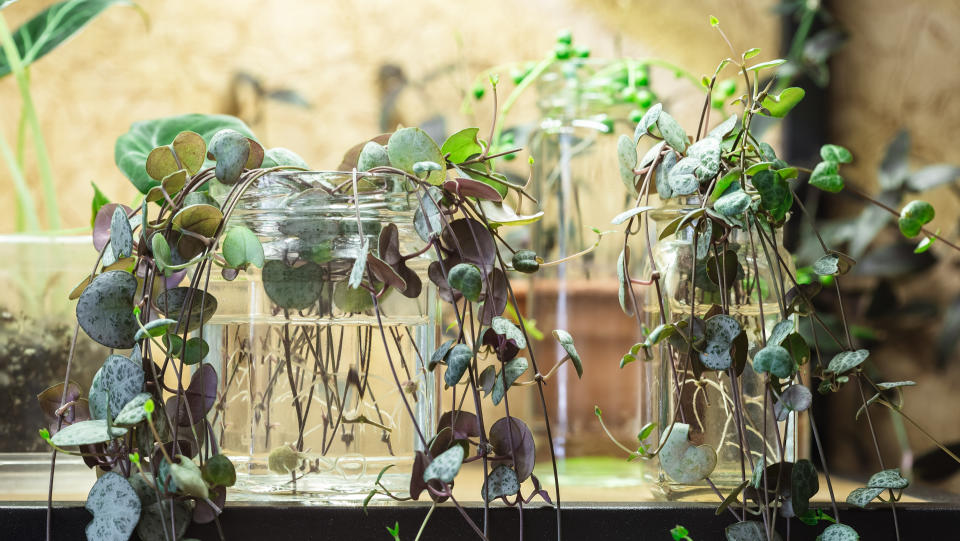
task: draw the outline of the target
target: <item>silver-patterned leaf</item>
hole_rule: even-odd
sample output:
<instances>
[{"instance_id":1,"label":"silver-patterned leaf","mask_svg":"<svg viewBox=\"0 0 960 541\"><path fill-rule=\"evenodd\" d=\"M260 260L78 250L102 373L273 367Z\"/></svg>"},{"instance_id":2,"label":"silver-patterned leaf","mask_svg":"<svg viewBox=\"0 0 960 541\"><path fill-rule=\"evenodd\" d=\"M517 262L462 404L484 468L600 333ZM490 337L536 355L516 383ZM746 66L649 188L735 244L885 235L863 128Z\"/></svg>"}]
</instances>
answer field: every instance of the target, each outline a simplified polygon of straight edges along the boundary
<instances>
[{"instance_id":1,"label":"silver-patterned leaf","mask_svg":"<svg viewBox=\"0 0 960 541\"><path fill-rule=\"evenodd\" d=\"M88 494L85 508L93 514L94 518L85 528L86 538L91 541L127 541L131 536L140 518L141 512L141 503L136 492L129 482L122 476L114 472L107 472L98 479Z\"/></svg>"},{"instance_id":2,"label":"silver-patterned leaf","mask_svg":"<svg viewBox=\"0 0 960 541\"><path fill-rule=\"evenodd\" d=\"M436 479L449 483L453 481L459 471L462 464L465 453L463 446L459 445L455 445L435 458L424 470L423 479L428 482L431 480Z\"/></svg>"}]
</instances>

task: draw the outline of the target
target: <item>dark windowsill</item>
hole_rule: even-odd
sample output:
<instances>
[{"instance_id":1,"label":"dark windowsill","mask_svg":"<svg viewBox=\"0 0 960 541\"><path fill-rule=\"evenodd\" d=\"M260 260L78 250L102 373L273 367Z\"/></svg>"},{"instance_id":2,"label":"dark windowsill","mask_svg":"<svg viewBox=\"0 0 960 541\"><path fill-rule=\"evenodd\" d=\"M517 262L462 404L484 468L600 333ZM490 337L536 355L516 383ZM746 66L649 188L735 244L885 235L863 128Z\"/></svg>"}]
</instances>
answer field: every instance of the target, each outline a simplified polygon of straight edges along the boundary
<instances>
[{"instance_id":1,"label":"dark windowsill","mask_svg":"<svg viewBox=\"0 0 960 541\"><path fill-rule=\"evenodd\" d=\"M425 503L371 505L366 514L359 506L322 506L285 503L269 505L237 502L227 504L221 522L226 539L355 540L390 539L385 527L399 523L402 539L413 539L428 509ZM678 524L684 525L696 541L722 540L724 527L734 520L728 512L717 517L714 504L695 503L642 502L634 504L564 504L562 511L563 538L571 540L602 539L670 539L669 530ZM960 501L897 504L897 515L904 540L942 538L960 523ZM46 508L43 502L2 502L0 506L0 538L23 540L44 539ZM840 512L843 522L856 528L864 540L893 539L893 518L887 504L873 504L866 510L841 506ZM465 540L477 539L455 508L446 503L435 510L422 539ZM78 503L57 503L54 512L54 540L85 540L83 529L92 516ZM557 539L555 512L551 506L527 506L523 515L524 540ZM496 505L490 509L489 539L518 539L519 511ZM792 519L790 536L793 541L814 540L826 525L811 527ZM186 536L206 540L218 540L215 525L191 526ZM478 524L482 519L483 508L472 504L466 510ZM828 505L824 510L832 514Z\"/></svg>"}]
</instances>

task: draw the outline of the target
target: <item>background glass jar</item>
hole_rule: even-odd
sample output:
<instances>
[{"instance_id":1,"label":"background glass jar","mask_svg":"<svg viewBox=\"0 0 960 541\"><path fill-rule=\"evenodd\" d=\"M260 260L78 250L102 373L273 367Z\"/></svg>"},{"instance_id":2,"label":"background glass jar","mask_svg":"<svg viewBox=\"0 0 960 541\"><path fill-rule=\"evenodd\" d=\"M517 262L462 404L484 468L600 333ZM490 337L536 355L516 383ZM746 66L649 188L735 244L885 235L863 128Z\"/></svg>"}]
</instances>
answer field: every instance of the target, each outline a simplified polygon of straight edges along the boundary
<instances>
[{"instance_id":1,"label":"background glass jar","mask_svg":"<svg viewBox=\"0 0 960 541\"><path fill-rule=\"evenodd\" d=\"M707 271L708 258L716 255L709 243L713 225L705 228L703 219L694 220L661 239L661 235L670 223L701 207L699 197L690 197L650 203L657 208L649 213L650 227L646 241L652 245L653 267L645 252L633 257L630 276L646 280L657 269L662 293L662 309L653 286L644 288L645 295L637 300L641 305L640 320L651 331L663 322L674 323L688 320L691 315L707 320L715 306L725 306L728 314L737 320L746 337L749 354L733 381L730 376L739 370L698 372L688 360L685 349L667 339L651 348L652 358L649 362L637 362L630 366L642 374L645 392L642 409L648 422L657 423L657 429L649 439L654 445L675 422L689 424L689 440L695 444L709 444L717 453L717 463L709 479L724 495L752 474L752 464L766 456L768 464L781 456L789 462L806 455L806 424L792 411L778 422L762 376L752 369L752 356L782 317L777 289L793 285L787 275L794 273L791 256L783 247L781 234L758 233L755 226L748 231L741 228L730 229L726 255L737 262L736 278L725 293ZM717 498L708 482L684 483L672 479L658 462L658 468L649 470L657 495L671 499ZM744 411L742 442L736 411ZM777 253L788 266L777 265Z\"/></svg>"},{"instance_id":2,"label":"background glass jar","mask_svg":"<svg viewBox=\"0 0 960 541\"><path fill-rule=\"evenodd\" d=\"M363 499L383 467L394 465L381 480L391 491L406 492L415 449L421 449L436 424L438 392L434 373L426 372L425 361L432 352L436 336L434 292L426 273L429 257L425 254L406 261L411 273L422 280L423 292L413 299L392 290L379 299L379 318L368 290L349 288L348 277L363 241L376 253L380 231L395 225L400 252L413 253L421 244L412 227L417 198L407 192L404 180L399 176L362 174L358 182L358 197L354 199L350 172L288 172L267 175L243 195L227 226L246 225L260 238L266 256L263 269L249 269L234 279L211 279L210 291L219 301L218 311L202 331L211 348L207 361L216 369L222 387L209 418L217 446L237 464L239 497L261 494L309 494L331 499Z\"/></svg>"},{"instance_id":3,"label":"background glass jar","mask_svg":"<svg viewBox=\"0 0 960 541\"><path fill-rule=\"evenodd\" d=\"M582 483L596 486L634 484L643 481L637 466L627 463L607 438L594 412L595 405L604 409L604 421L618 439L634 439L641 426L638 407L641 382L636 373L619 371L618 362L624 351L641 336L636 324L617 309L617 279L614 263L620 248L610 236L591 253L554 266L549 266L530 276L525 303L526 311L546 337L534 345L546 370L566 354L550 335L551 329L567 329L574 336L585 367L581 380L569 363L561 367L545 388L548 409L562 483ZM598 238L594 228L607 229L611 219L627 207L616 160L617 135L632 132L631 111L651 105L624 99L624 91L649 95L647 69L632 60L578 60L558 63L539 78L537 86L540 120L527 141L534 162L531 188L546 214L533 226L529 246L546 261L559 261L593 246ZM652 102L652 95L642 99Z\"/></svg>"}]
</instances>

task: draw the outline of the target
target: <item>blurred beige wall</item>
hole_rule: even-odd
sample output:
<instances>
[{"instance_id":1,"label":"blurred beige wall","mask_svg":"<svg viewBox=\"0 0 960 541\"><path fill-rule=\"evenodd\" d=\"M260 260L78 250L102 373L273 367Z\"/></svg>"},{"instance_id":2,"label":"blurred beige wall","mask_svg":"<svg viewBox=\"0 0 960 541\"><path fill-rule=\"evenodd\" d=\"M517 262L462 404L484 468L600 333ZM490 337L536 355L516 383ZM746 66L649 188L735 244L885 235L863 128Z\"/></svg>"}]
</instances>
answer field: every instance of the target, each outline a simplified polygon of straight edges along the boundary
<instances>
[{"instance_id":1,"label":"blurred beige wall","mask_svg":"<svg viewBox=\"0 0 960 541\"><path fill-rule=\"evenodd\" d=\"M94 179L110 198L129 202L136 193L113 164L113 142L136 120L190 112L224 112L232 75L239 69L261 78L268 86L294 88L315 106L310 111L277 103L268 104L264 120L253 129L269 146L285 146L301 154L314 168L335 168L345 148L379 131L380 97L377 82L378 69L385 61L400 66L411 81L451 63L461 68L435 79L428 90L403 99L400 109L415 124L418 107L448 114L447 129L456 129L470 122L489 127L489 99L480 105L475 119L459 115L460 93L478 71L503 62L539 58L552 48L557 29L570 28L578 42L590 45L596 56L610 56L619 40L621 52L633 56L657 56L681 64L695 73L708 73L728 51L706 22L710 14L720 16L728 33L739 47L763 47L766 58L776 54L780 25L770 12L771 0L700 0L680 2L613 0L463 0L349 1L237 0L177 1L139 0L150 19L149 30L134 9L112 7L75 38L31 66L33 94L52 159L64 227L81 227L89 224L90 181ZM14 78L0 78L0 128L9 141L15 140L20 101ZM6 166L0 168L0 183L9 195L0 199L0 233L14 230L12 184ZM52 1L22 0L2 11L10 27L15 28ZM28 167L28 180L39 203L43 201L35 167Z\"/></svg>"}]
</instances>

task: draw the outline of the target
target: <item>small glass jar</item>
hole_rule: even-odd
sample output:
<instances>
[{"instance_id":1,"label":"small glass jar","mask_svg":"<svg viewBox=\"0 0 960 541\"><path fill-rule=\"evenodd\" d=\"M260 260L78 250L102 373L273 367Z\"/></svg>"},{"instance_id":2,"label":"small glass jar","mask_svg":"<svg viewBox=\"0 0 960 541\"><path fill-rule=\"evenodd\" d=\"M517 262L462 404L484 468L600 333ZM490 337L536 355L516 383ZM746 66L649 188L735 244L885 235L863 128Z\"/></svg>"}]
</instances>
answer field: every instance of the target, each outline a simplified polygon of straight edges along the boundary
<instances>
[{"instance_id":1,"label":"small glass jar","mask_svg":"<svg viewBox=\"0 0 960 541\"><path fill-rule=\"evenodd\" d=\"M565 329L575 337L585 367L581 379L568 363L561 367L544 387L561 483L612 486L637 485L644 481L636 465L627 463L609 440L595 414L595 406L601 407L609 430L619 439L633 440L642 425L638 407L641 385L636 373L619 371L618 361L628 346L642 337L636 323L617 309L618 282L614 264L620 247L610 235L592 251L579 257L569 258L594 246L598 239L595 228L607 230L611 219L628 207L615 156L618 134L632 134L631 111L640 106L623 98L624 91L616 89L632 77L648 94L646 68L630 60L579 59L558 63L538 79L537 89L540 118L527 143L534 162L531 189L546 215L532 226L529 246L545 261L568 261L542 268L528 279L525 311L546 337L534 345L544 372L567 354L549 333L554 329ZM539 449L548 450L543 433ZM538 398L534 412L540 410Z\"/></svg>"},{"instance_id":2,"label":"small glass jar","mask_svg":"<svg viewBox=\"0 0 960 541\"><path fill-rule=\"evenodd\" d=\"M768 397L764 414L766 388L763 377L752 369L752 356L762 345L764 331L768 337L781 318L781 308L777 299L777 288L792 287L787 273L794 274L791 255L783 248L781 233L764 232L764 245L754 226L749 232L739 227L729 232L727 250L735 252L739 268L734 285L728 288L725 300L720 288L709 279L706 269L709 233L698 233L696 251L694 247L695 219L660 240L667 225L701 206L699 197L686 197L651 203L649 236L663 300L662 312L654 286L645 287L640 298L642 323L651 331L663 322L674 323L688 320L691 314L706 319L711 306L727 304L728 314L736 319L747 338L747 360L742 370L732 383L729 371L704 371L699 379L692 368L684 370L686 353L666 340L651 348L652 358L649 362L635 362L631 367L641 372L645 391L644 413L647 421L658 425L648 441L655 445L674 422L689 424L689 441L696 445L707 444L717 452L717 463L708 480L724 495L752 475L751 460L742 457L741 449L749 452L755 462L766 456L766 464L776 462L778 457L790 462L805 455L805 425L793 411L780 423L774 418L774 405ZM673 480L656 459L659 467L649 470L655 495L673 500L700 499L715 500L716 494L708 482L684 483ZM647 280L654 270L645 251L632 256L630 266L630 277ZM741 401L746 429L742 444L733 405L737 397ZM676 367L682 381L675 381L672 367ZM787 266L776 265L778 255ZM691 311L691 297L696 304Z\"/></svg>"},{"instance_id":3,"label":"small glass jar","mask_svg":"<svg viewBox=\"0 0 960 541\"><path fill-rule=\"evenodd\" d=\"M422 281L423 292L412 299L391 288L379 301L379 317L368 290L349 288L348 279L363 238L376 255L380 231L395 224L400 253L414 253L422 244L412 227L417 198L406 190L404 179L393 175L360 174L357 199L353 197L352 174L336 172L288 172L268 174L242 196L227 226L243 225L255 232L264 247L265 263L263 269L249 268L234 279L211 278L210 291L219 301L218 310L202 331L211 348L207 360L217 370L220 386L218 400L209 417L217 447L237 464L237 484L230 497L244 499L265 495L297 495L349 500L364 499L382 469L392 465L380 482L400 496L407 490L415 451L423 448L437 422L438 392L435 375L424 368L435 346L435 291L427 278L428 254L406 260L411 273Z\"/></svg>"}]
</instances>

